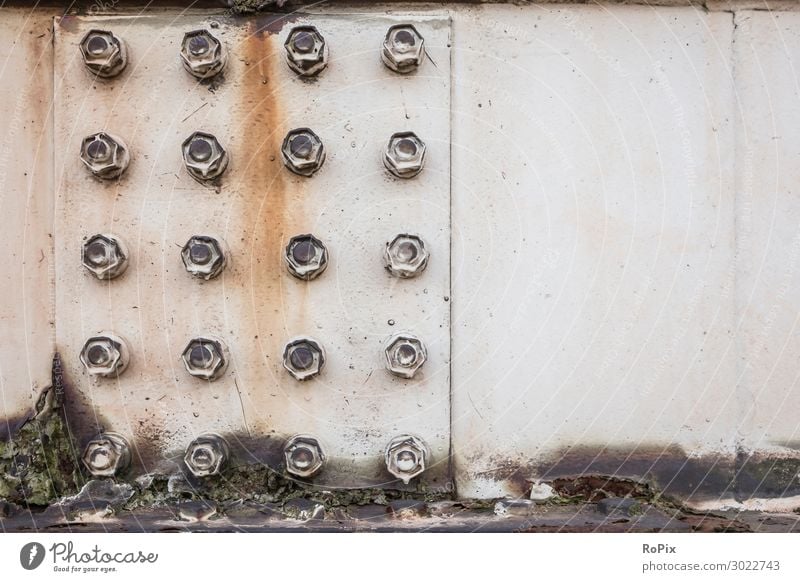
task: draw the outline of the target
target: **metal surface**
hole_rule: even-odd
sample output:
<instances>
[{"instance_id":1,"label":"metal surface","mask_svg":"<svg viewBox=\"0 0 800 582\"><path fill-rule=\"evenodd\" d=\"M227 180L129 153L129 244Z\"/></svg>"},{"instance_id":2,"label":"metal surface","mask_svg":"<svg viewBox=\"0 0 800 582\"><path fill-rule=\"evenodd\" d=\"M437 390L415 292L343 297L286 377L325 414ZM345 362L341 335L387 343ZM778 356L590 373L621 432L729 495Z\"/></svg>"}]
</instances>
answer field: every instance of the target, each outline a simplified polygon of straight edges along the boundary
<instances>
[{"instance_id":1,"label":"metal surface","mask_svg":"<svg viewBox=\"0 0 800 582\"><path fill-rule=\"evenodd\" d=\"M796 71L800 50L800 12L774 14L756 11L742 11L735 15L736 35L735 52L737 97L740 103L736 139L737 170L736 175L737 263L735 295L740 326L737 336L738 366L737 396L740 403L738 431L741 442L739 487L745 506L781 510L800 507L800 420L796 412L800 396L798 361L800 354L800 292L800 208L797 203L797 187L800 171L796 163L800 134L789 129L800 123L800 107L796 72L785 83L771 74L786 70Z\"/></svg>"},{"instance_id":2,"label":"metal surface","mask_svg":"<svg viewBox=\"0 0 800 582\"><path fill-rule=\"evenodd\" d=\"M0 262L4 266L0 275L0 424L0 438L14 432L33 406L40 392L50 384L50 364L54 347L53 254L53 153L51 97L53 91L52 56L52 17L46 10L32 15L28 10L4 10L0 22L0 98L4 112L0 119L0 212L5 218L3 243L0 247Z\"/></svg>"},{"instance_id":3,"label":"metal surface","mask_svg":"<svg viewBox=\"0 0 800 582\"><path fill-rule=\"evenodd\" d=\"M327 66L329 51L328 44L315 26L298 26L292 28L284 45L286 50L286 58L288 66L299 75L309 77L317 75Z\"/></svg>"},{"instance_id":4,"label":"metal surface","mask_svg":"<svg viewBox=\"0 0 800 582\"><path fill-rule=\"evenodd\" d=\"M796 86L785 79L800 51L797 12L766 13L710 3L708 10L619 6L415 6L413 12L353 14L346 6L326 7L323 16L265 15L239 20L227 14L66 17L55 19L55 45L48 36L53 23L12 10L0 26L6 52L0 94L10 113L0 123L6 144L0 154L2 211L9 216L0 308L1 429L11 432L33 413L34 395L49 384L63 397L78 465L87 442L112 430L130 441L132 464L123 479L169 474L178 504L181 488L212 500L176 509L176 519L221 516L214 528L288 527L213 504L219 485L207 467L241 478L264 466L292 499L275 498L276 510L313 528L358 527L359 510L375 497L341 501L336 489L380 485L390 522L377 528L434 527L435 503L420 505L420 496L488 500L495 513L442 518L442 530L481 522L494 529L554 526L534 506L572 501L576 490L608 491L608 477L626 477L701 509L728 507L794 511L800 503L797 401L797 214L794 201L797 110ZM106 80L86 68L79 44L92 29L112 31L129 46L127 66ZM227 50L224 72L202 80L185 73L181 51L186 31L209 30ZM85 372L80 357L85 340L102 334L127 340L131 363L99 378ZM99 233L125 242L126 276L102 282L84 268L86 242ZM424 39L426 56L400 74L387 67L383 38L392 25L412 23ZM81 163L82 141L98 132L120 136L131 159L96 178ZM325 38L325 66L287 67L290 30L311 25ZM216 137L226 156L207 181L194 179L185 164L195 132ZM227 367L194 376L186 372L191 338L219 341ZM198 434L227 440L202 458L206 468L187 466ZM615 495L597 513L621 511L634 495L614 485ZM170 513L143 516L154 527L175 527ZM220 248L190 251L197 236L215 238ZM311 127L316 137L289 144L289 131ZM610 527L605 517L576 513L594 528ZM252 504L256 488L247 480L236 494ZM107 527L124 529L137 518L127 514Z\"/></svg>"},{"instance_id":5,"label":"metal surface","mask_svg":"<svg viewBox=\"0 0 800 582\"><path fill-rule=\"evenodd\" d=\"M526 496L533 483L581 473L640 477L693 502L720 505L735 502L734 465L742 399L737 394L737 323L733 287L735 273L734 107L736 103L731 69L733 28L730 14L686 9L593 6L528 8L509 6L465 9L455 21L454 77L460 79L454 97L453 290L453 436L457 487L460 497Z\"/></svg>"},{"instance_id":6,"label":"metal surface","mask_svg":"<svg viewBox=\"0 0 800 582\"><path fill-rule=\"evenodd\" d=\"M257 18L244 22L215 17L64 17L56 21L56 107L58 250L56 277L58 338L67 378L91 406L78 407L73 421L84 430L106 429L129 434L136 452L131 474L174 469L174 460L195 435L206 432L222 433L233 445L232 462L281 465L283 439L295 434L313 434L326 444L327 468L314 480L321 485L352 486L398 484L384 467L385 444L399 432L417 433L430 447L430 468L421 479L429 483L443 483L449 470L449 146L450 124L449 19L433 14L411 18L425 36L432 63L418 74L397 76L382 65L379 51L386 29L401 18L378 15ZM129 243L131 264L127 276L113 282L113 292L87 279L74 264L83 235L111 231ZM102 129L125 137L134 155L130 167L118 182L94 181L75 159L79 136ZM77 355L86 337L108 327L127 338L131 349L131 366L120 378L96 385L81 370ZM75 45L88 29L100 27L124 36L130 48L130 62L120 77L100 84L85 69ZM180 143L195 130L215 135L230 153L229 167L212 189L197 183L183 169ZM333 49L327 69L311 85L284 64L288 31L297 25L315 25ZM183 72L178 54L185 31L208 29L226 46L229 56L224 75L201 83ZM179 250L193 234L215 232L229 244L231 262L216 279L196 281L183 272ZM394 180L380 162L387 135L406 130L416 131L428 144L428 168L415 180ZM381 260L387 241L411 228L424 238L434 260L420 277L400 282L387 273ZM328 160L312 179L293 175L282 166L281 143L289 129L312 126L326 145ZM188 337L217 335L230 349L229 373L212 383L186 375L180 358ZM429 362L411 381L393 377L384 371L384 343L400 327L426 338ZM312 231L329 249L327 272L313 281L294 279L284 266L284 252L290 237ZM326 347L325 372L300 384L282 367L286 341L309 333Z\"/></svg>"},{"instance_id":7,"label":"metal surface","mask_svg":"<svg viewBox=\"0 0 800 582\"><path fill-rule=\"evenodd\" d=\"M203 182L213 180L222 175L228 165L228 153L214 135L202 132L195 132L182 143L182 152L184 163L188 172L197 180Z\"/></svg>"},{"instance_id":8,"label":"metal surface","mask_svg":"<svg viewBox=\"0 0 800 582\"><path fill-rule=\"evenodd\" d=\"M88 70L99 77L110 78L119 74L127 64L127 48L125 42L110 31L98 30L91 30L86 33L79 46L85 64Z\"/></svg>"},{"instance_id":9,"label":"metal surface","mask_svg":"<svg viewBox=\"0 0 800 582\"><path fill-rule=\"evenodd\" d=\"M323 469L325 461L325 455L319 442L315 437L307 435L295 435L289 439L284 447L285 464L288 473L301 478L310 478Z\"/></svg>"},{"instance_id":10,"label":"metal surface","mask_svg":"<svg viewBox=\"0 0 800 582\"><path fill-rule=\"evenodd\" d=\"M116 378L126 370L130 361L130 348L125 340L112 332L105 331L87 339L80 352L79 358L87 374L100 378Z\"/></svg>"},{"instance_id":11,"label":"metal surface","mask_svg":"<svg viewBox=\"0 0 800 582\"><path fill-rule=\"evenodd\" d=\"M197 437L188 445L184 457L184 463L188 471L195 477L202 478L217 475L222 471L230 456L230 448L224 437L208 432Z\"/></svg>"},{"instance_id":12,"label":"metal surface","mask_svg":"<svg viewBox=\"0 0 800 582\"><path fill-rule=\"evenodd\" d=\"M128 251L126 246L119 238L109 234L99 234L88 237L83 246L82 258L83 266L96 277L101 280L113 279L123 274L128 267Z\"/></svg>"},{"instance_id":13,"label":"metal surface","mask_svg":"<svg viewBox=\"0 0 800 582\"><path fill-rule=\"evenodd\" d=\"M185 70L195 77L202 80L211 79L222 72L227 62L227 49L224 43L209 31L205 29L199 29L185 33L181 45L180 54Z\"/></svg>"},{"instance_id":14,"label":"metal surface","mask_svg":"<svg viewBox=\"0 0 800 582\"><path fill-rule=\"evenodd\" d=\"M88 136L82 141L80 149L80 158L88 170L96 177L109 180L118 178L127 168L130 162L130 152L122 138L105 132L99 132Z\"/></svg>"},{"instance_id":15,"label":"metal surface","mask_svg":"<svg viewBox=\"0 0 800 582\"><path fill-rule=\"evenodd\" d=\"M110 432L99 435L88 442L83 453L82 460L87 472L96 477L112 477L123 471L129 466L131 457L130 446L126 439L121 435Z\"/></svg>"},{"instance_id":16,"label":"metal surface","mask_svg":"<svg viewBox=\"0 0 800 582\"><path fill-rule=\"evenodd\" d=\"M426 268L430 255L422 239L416 235L406 234L398 234L391 242L387 243L384 254L384 260L387 270L393 275L399 278L411 278L420 275Z\"/></svg>"},{"instance_id":17,"label":"metal surface","mask_svg":"<svg viewBox=\"0 0 800 582\"><path fill-rule=\"evenodd\" d=\"M195 337L188 343L181 356L187 372L191 375L209 381L217 380L226 372L230 358L227 347L218 337Z\"/></svg>"}]
</instances>

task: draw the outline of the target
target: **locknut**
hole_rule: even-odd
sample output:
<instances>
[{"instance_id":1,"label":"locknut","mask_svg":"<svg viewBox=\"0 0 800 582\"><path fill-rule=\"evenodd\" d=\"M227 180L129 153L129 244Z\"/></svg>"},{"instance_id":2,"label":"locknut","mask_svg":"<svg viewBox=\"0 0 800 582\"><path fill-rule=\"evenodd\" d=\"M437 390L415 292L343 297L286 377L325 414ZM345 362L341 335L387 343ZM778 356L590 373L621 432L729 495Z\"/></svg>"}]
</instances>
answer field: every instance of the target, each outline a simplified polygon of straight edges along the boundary
<instances>
[{"instance_id":1,"label":"locknut","mask_svg":"<svg viewBox=\"0 0 800 582\"><path fill-rule=\"evenodd\" d=\"M312 280L324 272L328 264L328 251L324 244L310 233L291 237L285 249L284 258L289 272L297 278L304 280Z\"/></svg>"},{"instance_id":2,"label":"locknut","mask_svg":"<svg viewBox=\"0 0 800 582\"><path fill-rule=\"evenodd\" d=\"M85 268L100 280L109 280L117 277L124 273L128 266L128 251L123 242L115 236L110 234L98 234L91 237L83 243L82 262Z\"/></svg>"},{"instance_id":3,"label":"locknut","mask_svg":"<svg viewBox=\"0 0 800 582\"><path fill-rule=\"evenodd\" d=\"M425 346L421 340L415 336L407 333L398 333L390 338L385 347L385 353L387 365L387 369L396 376L407 379L413 378L418 369L424 364L427 358L427 352Z\"/></svg>"},{"instance_id":4,"label":"locknut","mask_svg":"<svg viewBox=\"0 0 800 582\"><path fill-rule=\"evenodd\" d=\"M124 470L130 465L131 456L129 442L122 436L111 431L97 435L87 443L82 456L82 462L93 477L111 477Z\"/></svg>"},{"instance_id":5,"label":"locknut","mask_svg":"<svg viewBox=\"0 0 800 582\"><path fill-rule=\"evenodd\" d=\"M229 358L227 346L221 339L211 336L202 336L191 339L183 351L181 358L188 373L193 376L209 381L215 380L222 376L227 369Z\"/></svg>"},{"instance_id":6,"label":"locknut","mask_svg":"<svg viewBox=\"0 0 800 582\"><path fill-rule=\"evenodd\" d=\"M283 365L286 369L296 380L303 381L314 377L320 373L325 363L325 351L321 343L314 339L309 337L298 337L288 342L284 348L283 357Z\"/></svg>"},{"instance_id":7,"label":"locknut","mask_svg":"<svg viewBox=\"0 0 800 582\"><path fill-rule=\"evenodd\" d=\"M389 27L384 40L381 55L383 63L392 70L398 73L405 74L415 71L421 64L425 57L424 39L412 24L399 24Z\"/></svg>"},{"instance_id":8,"label":"locknut","mask_svg":"<svg viewBox=\"0 0 800 582\"><path fill-rule=\"evenodd\" d=\"M287 65L294 71L302 76L313 76L318 74L327 66L328 58L328 46L323 37L314 26L296 26L290 32L285 43Z\"/></svg>"},{"instance_id":9,"label":"locknut","mask_svg":"<svg viewBox=\"0 0 800 582\"><path fill-rule=\"evenodd\" d=\"M326 156L324 146L320 138L310 128L297 128L288 132L283 141L281 150L285 166L294 173L306 177L310 177L322 167Z\"/></svg>"},{"instance_id":10,"label":"locknut","mask_svg":"<svg viewBox=\"0 0 800 582\"><path fill-rule=\"evenodd\" d=\"M121 138L104 132L100 132L86 137L82 140L80 155L82 161L94 176L103 179L114 179L120 176L128 167L130 160L129 150Z\"/></svg>"},{"instance_id":11,"label":"locknut","mask_svg":"<svg viewBox=\"0 0 800 582\"><path fill-rule=\"evenodd\" d=\"M228 166L229 158L227 152L214 135L198 131L190 135L182 144L182 156L186 169L193 178L201 183L210 181L222 175Z\"/></svg>"},{"instance_id":12,"label":"locknut","mask_svg":"<svg viewBox=\"0 0 800 582\"><path fill-rule=\"evenodd\" d=\"M424 143L415 133L409 131L395 133L390 138L384 153L383 159L385 167L394 175L399 178L411 178L420 173L423 168L425 160L426 147Z\"/></svg>"},{"instance_id":13,"label":"locknut","mask_svg":"<svg viewBox=\"0 0 800 582\"><path fill-rule=\"evenodd\" d=\"M406 234L399 234L387 245L384 254L384 260L386 268L393 276L401 278L411 278L415 277L424 271L428 262L429 254L422 239L416 235Z\"/></svg>"},{"instance_id":14,"label":"locknut","mask_svg":"<svg viewBox=\"0 0 800 582\"><path fill-rule=\"evenodd\" d=\"M185 452L184 462L190 473L196 477L200 478L219 474L230 455L230 449L226 440L218 434L208 433L199 436L190 443Z\"/></svg>"},{"instance_id":15,"label":"locknut","mask_svg":"<svg viewBox=\"0 0 800 582\"><path fill-rule=\"evenodd\" d=\"M80 360L90 375L105 377L114 377L122 374L129 364L129 350L126 342L120 337L110 332L104 332L89 338L85 343L80 354Z\"/></svg>"},{"instance_id":16,"label":"locknut","mask_svg":"<svg viewBox=\"0 0 800 582\"><path fill-rule=\"evenodd\" d=\"M118 75L127 66L127 48L125 42L111 32L93 29L86 33L80 43L80 49L85 65L89 71L99 77L108 78Z\"/></svg>"},{"instance_id":17,"label":"locknut","mask_svg":"<svg viewBox=\"0 0 800 582\"><path fill-rule=\"evenodd\" d=\"M325 456L319 442L315 437L307 435L295 435L288 440L284 447L284 453L286 468L287 472L295 476L303 478L308 478L318 473L322 468L325 461Z\"/></svg>"},{"instance_id":18,"label":"locknut","mask_svg":"<svg viewBox=\"0 0 800 582\"><path fill-rule=\"evenodd\" d=\"M385 454L385 461L387 469L394 477L401 479L407 485L411 480L425 471L429 454L427 447L421 439L412 435L403 435L395 438L388 444Z\"/></svg>"},{"instance_id":19,"label":"locknut","mask_svg":"<svg viewBox=\"0 0 800 582\"><path fill-rule=\"evenodd\" d=\"M180 53L184 68L192 75L199 79L208 79L214 77L224 69L227 59L227 52L223 43L206 30L201 29L185 33L182 43Z\"/></svg>"},{"instance_id":20,"label":"locknut","mask_svg":"<svg viewBox=\"0 0 800 582\"><path fill-rule=\"evenodd\" d=\"M181 257L187 272L196 277L207 280L217 277L223 270L227 263L227 248L223 242L211 236L199 235L194 235L184 245L181 252Z\"/></svg>"}]
</instances>

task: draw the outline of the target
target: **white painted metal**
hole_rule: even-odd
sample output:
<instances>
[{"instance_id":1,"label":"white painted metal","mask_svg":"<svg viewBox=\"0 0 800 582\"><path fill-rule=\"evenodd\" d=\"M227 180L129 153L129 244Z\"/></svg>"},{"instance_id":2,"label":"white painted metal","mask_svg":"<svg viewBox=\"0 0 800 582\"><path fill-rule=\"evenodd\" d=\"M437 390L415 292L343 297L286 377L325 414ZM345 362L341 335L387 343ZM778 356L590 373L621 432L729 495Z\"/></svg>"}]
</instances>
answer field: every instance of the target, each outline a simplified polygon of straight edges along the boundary
<instances>
[{"instance_id":1,"label":"white painted metal","mask_svg":"<svg viewBox=\"0 0 800 582\"><path fill-rule=\"evenodd\" d=\"M30 408L41 390L49 385L54 343L53 294L51 273L53 269L52 214L52 124L51 109L52 87L52 16L46 11L20 10L4 10L0 19L0 101L3 113L0 117L0 214L3 218L3 241L0 245L0 363L0 419L21 418ZM0 435L9 428L0 420Z\"/></svg>"},{"instance_id":2,"label":"white painted metal","mask_svg":"<svg viewBox=\"0 0 800 582\"><path fill-rule=\"evenodd\" d=\"M777 13L744 11L736 14L737 38L735 49L738 108L737 154L737 312L740 318L738 375L741 404L739 427L743 446L778 457L799 457L800 420L797 404L800 398L800 292L800 205L798 201L800 135L795 130L800 122L800 71L797 66L800 55L800 13Z\"/></svg>"},{"instance_id":3,"label":"white painted metal","mask_svg":"<svg viewBox=\"0 0 800 582\"><path fill-rule=\"evenodd\" d=\"M458 493L467 498L525 494L517 482L545 477L535 467L554 463L574 446L610 455L615 449L664 451L677 444L689 455L720 454L733 460L737 423L734 281L733 94L730 68L732 16L683 8L493 6L463 9L454 20L453 251L453 437Z\"/></svg>"},{"instance_id":4,"label":"white painted metal","mask_svg":"<svg viewBox=\"0 0 800 582\"><path fill-rule=\"evenodd\" d=\"M747 2L708 2L708 11L689 7L448 5L448 11L414 6L413 16L348 15L346 6L287 23L268 15L235 21L201 15L69 18L56 21L56 314L58 343L70 379L86 401L77 425L93 434L95 424L127 435L137 447L134 463L147 469L176 460L190 439L209 430L241 436L247 461L276 460L271 442L299 432L319 436L332 463L315 481L333 485L370 485L388 479L381 466L384 446L394 435L414 431L430 445L434 467L426 479L439 485L446 472L452 390L453 468L460 497L489 497L524 494L522 483L549 477L545 469L579 450L606 457L716 459L723 479L733 477L736 450L797 456L798 230L794 198L798 83L794 65L800 52L797 12L732 11ZM1 166L12 189L1 190L3 215L25 217L8 225L17 236L1 252L8 269L2 280L0 369L6 417L18 414L48 378L50 353L30 347L47 340L53 316L48 297L49 163L46 110L39 116L4 116ZM229 48L229 66L219 87L200 85L182 69L177 52L183 31L211 25ZM79 139L101 129L123 136L134 151L131 166L119 184L98 182L87 174L77 157ZM96 81L84 70L75 44L95 24L112 29L130 43L131 63L118 80ZM124 335L133 349L131 367L118 381L89 381L76 358L83 339L104 328ZM181 166L179 144L197 129L214 132L229 149L232 162L218 191L195 183ZM27 94L2 84L0 96L10 112L49 90L48 53L30 39L4 54L2 78L30 78ZM291 24L314 23L330 43L330 64L317 80L299 80L283 61L283 42ZM431 57L416 75L398 76L382 66L378 53L386 27L410 20L422 31ZM100 283L80 267L80 242L97 231L118 234L133 251L130 269L118 280ZM232 262L220 279L200 283L184 273L178 251L190 234L218 234L231 246ZM178 356L189 339L200 334L220 335L231 348L233 362L224 378L210 384L188 377ZM281 165L279 147L286 130L308 125L321 136L329 152L323 169L310 180L289 174ZM312 232L328 244L332 263L319 280L303 283L287 275L279 254L290 235ZM412 181L394 180L382 167L380 149L392 132L414 130L428 143L427 169ZM427 271L416 279L396 280L382 269L382 245L403 230L422 235L432 255ZM403 381L385 373L381 349L388 336L404 329L425 339L429 358L418 380ZM323 341L329 360L321 378L299 385L281 367L283 342L302 333ZM8 148L19 117L39 149ZM33 22L18 14L0 25L3 40ZM706 506L733 504L730 490L692 500ZM20 50L40 55L42 66L34 68ZM449 252L452 220L452 302Z\"/></svg>"},{"instance_id":5,"label":"white painted metal","mask_svg":"<svg viewBox=\"0 0 800 582\"><path fill-rule=\"evenodd\" d=\"M246 461L274 459L265 453L293 433L318 436L331 463L315 483L353 486L391 481L383 465L383 450L393 435L411 432L425 440L431 449L433 469L425 477L433 483L449 470L449 146L450 124L449 19L435 14L412 18L424 36L430 58L416 75L400 76L383 67L378 54L385 30L402 17L363 15L283 20L265 17L242 22L200 17L64 18L56 23L56 107L58 250L57 293L58 341L69 375L90 401L105 428L129 435L144 454L146 469L183 448L198 433L216 431L241 436ZM199 84L182 69L177 53L183 32L206 26L227 44L230 55L223 79L216 87ZM98 82L84 70L76 46L82 35L92 27L108 28L128 41L131 62L119 79ZM127 338L131 348L131 367L117 380L91 381L80 367L76 356L85 337L107 328ZM92 179L76 158L82 136L104 129L128 142L133 160L119 184ZM179 144L196 129L213 133L230 152L231 161L218 189L197 184L182 167ZM285 65L283 42L292 25L313 22L330 44L330 65L316 80L302 80ZM110 232L123 238L131 250L131 265L121 278L103 284L79 267L80 243L95 232ZM210 384L187 376L179 357L190 337L211 333L229 345L233 362L225 377ZM203 283L187 275L180 262L180 248L192 234L215 234L228 242L232 261L219 278ZM310 126L324 141L328 158L313 178L296 177L281 165L280 144L289 128ZM393 132L415 130L428 144L426 169L414 180L396 180L382 167L382 148ZM383 248L396 234L409 231L423 237L432 255L426 272L416 279L398 280L383 269ZM281 254L290 236L312 232L328 246L331 265L313 282L298 281L287 273ZM383 342L399 329L424 337L429 360L413 381L392 377L384 368ZM284 343L297 335L309 335L324 343L328 361L320 378L300 383L291 378L280 362Z\"/></svg>"}]
</instances>

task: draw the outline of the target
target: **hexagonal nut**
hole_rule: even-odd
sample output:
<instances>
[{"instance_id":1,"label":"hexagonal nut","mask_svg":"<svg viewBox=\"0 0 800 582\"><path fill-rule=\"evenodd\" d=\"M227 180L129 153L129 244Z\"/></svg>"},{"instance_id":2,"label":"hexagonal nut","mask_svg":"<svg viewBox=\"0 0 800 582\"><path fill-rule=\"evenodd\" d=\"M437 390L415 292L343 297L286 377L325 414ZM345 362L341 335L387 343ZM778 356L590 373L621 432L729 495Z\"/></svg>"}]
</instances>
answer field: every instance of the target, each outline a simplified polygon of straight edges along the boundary
<instances>
[{"instance_id":1,"label":"hexagonal nut","mask_svg":"<svg viewBox=\"0 0 800 582\"><path fill-rule=\"evenodd\" d=\"M328 264L328 252L326 246L318 239L311 234L304 234L292 237L285 248L284 257L288 271L296 278L309 281L316 278L324 272Z\"/></svg>"},{"instance_id":2,"label":"hexagonal nut","mask_svg":"<svg viewBox=\"0 0 800 582\"><path fill-rule=\"evenodd\" d=\"M220 73L225 67L227 60L227 51L225 45L207 30L201 29L185 33L181 46L180 54L184 67L190 74L199 79L209 79Z\"/></svg>"},{"instance_id":3,"label":"hexagonal nut","mask_svg":"<svg viewBox=\"0 0 800 582\"><path fill-rule=\"evenodd\" d=\"M91 237L84 242L82 253L82 263L85 268L100 280L109 280L117 277L124 273L128 266L128 253L126 245L116 236L109 234L98 234Z\"/></svg>"},{"instance_id":4,"label":"hexagonal nut","mask_svg":"<svg viewBox=\"0 0 800 582\"><path fill-rule=\"evenodd\" d=\"M381 55L383 63L389 68L397 73L406 74L415 71L421 64L425 57L424 39L414 26L410 24L400 24L389 27L383 43Z\"/></svg>"},{"instance_id":5,"label":"hexagonal nut","mask_svg":"<svg viewBox=\"0 0 800 582\"><path fill-rule=\"evenodd\" d=\"M407 379L413 378L417 371L425 362L427 358L427 353L426 348L422 341L417 337L411 334L401 332L391 337L387 343L385 349L387 368L390 372L396 376Z\"/></svg>"},{"instance_id":6,"label":"hexagonal nut","mask_svg":"<svg viewBox=\"0 0 800 582\"><path fill-rule=\"evenodd\" d=\"M297 128L288 132L283 141L281 149L283 160L286 167L294 173L306 177L310 177L322 167L326 157L324 145L319 137L310 128Z\"/></svg>"},{"instance_id":7,"label":"hexagonal nut","mask_svg":"<svg viewBox=\"0 0 800 582\"><path fill-rule=\"evenodd\" d=\"M425 161L426 147L423 141L412 131L395 133L390 138L384 153L383 159L385 167L396 177L405 179L414 177L422 171Z\"/></svg>"},{"instance_id":8,"label":"hexagonal nut","mask_svg":"<svg viewBox=\"0 0 800 582\"><path fill-rule=\"evenodd\" d=\"M325 360L326 356L324 348L320 342L310 337L298 337L289 341L284 348L282 360L284 368L297 380L302 381L307 380L316 376L321 372L325 364Z\"/></svg>"},{"instance_id":9,"label":"hexagonal nut","mask_svg":"<svg viewBox=\"0 0 800 582\"><path fill-rule=\"evenodd\" d=\"M288 440L284 447L284 454L286 469L288 473L301 478L308 478L318 473L322 468L325 462L325 456L322 448L319 442L315 437L308 435L295 435Z\"/></svg>"},{"instance_id":10,"label":"hexagonal nut","mask_svg":"<svg viewBox=\"0 0 800 582\"><path fill-rule=\"evenodd\" d=\"M407 485L412 479L425 471L429 455L427 447L421 439L412 435L402 435L394 438L388 445L385 454L385 461L387 469L393 476L400 479Z\"/></svg>"},{"instance_id":11,"label":"hexagonal nut","mask_svg":"<svg viewBox=\"0 0 800 582\"><path fill-rule=\"evenodd\" d=\"M224 269L228 261L228 253L226 244L221 239L205 235L194 235L184 245L181 252L181 257L186 271L195 277L207 280L217 277Z\"/></svg>"},{"instance_id":12,"label":"hexagonal nut","mask_svg":"<svg viewBox=\"0 0 800 582\"><path fill-rule=\"evenodd\" d=\"M184 462L190 473L196 477L200 478L219 474L231 454L228 443L222 436L212 433L208 433L199 436L190 443L185 452Z\"/></svg>"},{"instance_id":13,"label":"hexagonal nut","mask_svg":"<svg viewBox=\"0 0 800 582\"><path fill-rule=\"evenodd\" d=\"M229 163L228 153L215 136L206 132L197 131L190 135L182 144L182 157L188 173L196 180L202 183L213 180L223 174Z\"/></svg>"},{"instance_id":14,"label":"hexagonal nut","mask_svg":"<svg viewBox=\"0 0 800 582\"><path fill-rule=\"evenodd\" d=\"M120 176L128 167L130 160L129 151L124 141L119 137L103 132L99 132L83 138L80 154L81 159L94 176L103 179L114 179Z\"/></svg>"},{"instance_id":15,"label":"hexagonal nut","mask_svg":"<svg viewBox=\"0 0 800 582\"><path fill-rule=\"evenodd\" d=\"M229 360L228 348L222 340L214 336L202 336L191 339L182 353L181 358L188 373L193 376L209 381L215 380L222 376L227 369Z\"/></svg>"},{"instance_id":16,"label":"hexagonal nut","mask_svg":"<svg viewBox=\"0 0 800 582\"><path fill-rule=\"evenodd\" d=\"M286 55L286 60L289 67L301 76L313 76L318 74L327 66L328 58L328 45L316 27L308 25L294 27L290 32L285 43Z\"/></svg>"},{"instance_id":17,"label":"hexagonal nut","mask_svg":"<svg viewBox=\"0 0 800 582\"><path fill-rule=\"evenodd\" d=\"M127 47L125 41L108 31L94 29L87 32L81 41L79 46L86 68L92 73L99 77L108 78L116 76L127 66Z\"/></svg>"},{"instance_id":18,"label":"hexagonal nut","mask_svg":"<svg viewBox=\"0 0 800 582\"><path fill-rule=\"evenodd\" d=\"M98 477L111 477L124 470L130 465L131 456L129 442L122 436L111 431L97 435L87 443L82 456L82 462L91 475Z\"/></svg>"},{"instance_id":19,"label":"hexagonal nut","mask_svg":"<svg viewBox=\"0 0 800 582\"><path fill-rule=\"evenodd\" d=\"M85 342L80 354L80 360L90 375L102 377L116 377L124 372L130 361L129 349L126 342L120 337L110 332L103 332L90 338Z\"/></svg>"},{"instance_id":20,"label":"hexagonal nut","mask_svg":"<svg viewBox=\"0 0 800 582\"><path fill-rule=\"evenodd\" d=\"M387 243L384 254L385 268L394 276L400 278L411 278L415 277L424 271L429 259L429 254L422 239L418 236L409 234L398 234L391 242Z\"/></svg>"}]
</instances>

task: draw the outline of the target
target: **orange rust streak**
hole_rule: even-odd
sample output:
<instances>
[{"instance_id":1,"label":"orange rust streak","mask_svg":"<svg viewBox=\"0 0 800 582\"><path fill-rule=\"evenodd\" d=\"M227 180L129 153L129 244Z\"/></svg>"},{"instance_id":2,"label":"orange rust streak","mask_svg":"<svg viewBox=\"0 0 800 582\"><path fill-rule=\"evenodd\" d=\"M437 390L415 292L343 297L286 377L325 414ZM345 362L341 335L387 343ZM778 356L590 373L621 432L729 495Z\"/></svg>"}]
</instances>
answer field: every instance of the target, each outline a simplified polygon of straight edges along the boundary
<instances>
[{"instance_id":1,"label":"orange rust streak","mask_svg":"<svg viewBox=\"0 0 800 582\"><path fill-rule=\"evenodd\" d=\"M251 152L241 169L243 198L241 221L247 231L244 235L248 244L243 284L253 303L244 318L254 327L252 337L258 336L250 362L264 362L263 353L269 354L268 363L273 374L281 374L279 363L284 342L290 334L299 333L294 327L296 322L305 320L305 294L294 296L290 305L284 299L284 295L295 290L295 285L286 274L283 260L284 242L295 233L304 215L304 191L283 166L280 150L286 128L284 111L280 101L281 87L282 46L273 34L258 28L257 20L250 23L250 32L242 47L244 61L247 65L240 89L241 117L241 142L236 151ZM272 384L276 378L267 377L266 381ZM269 411L263 409L257 412L259 416ZM276 413L272 403L269 413Z\"/></svg>"}]
</instances>

